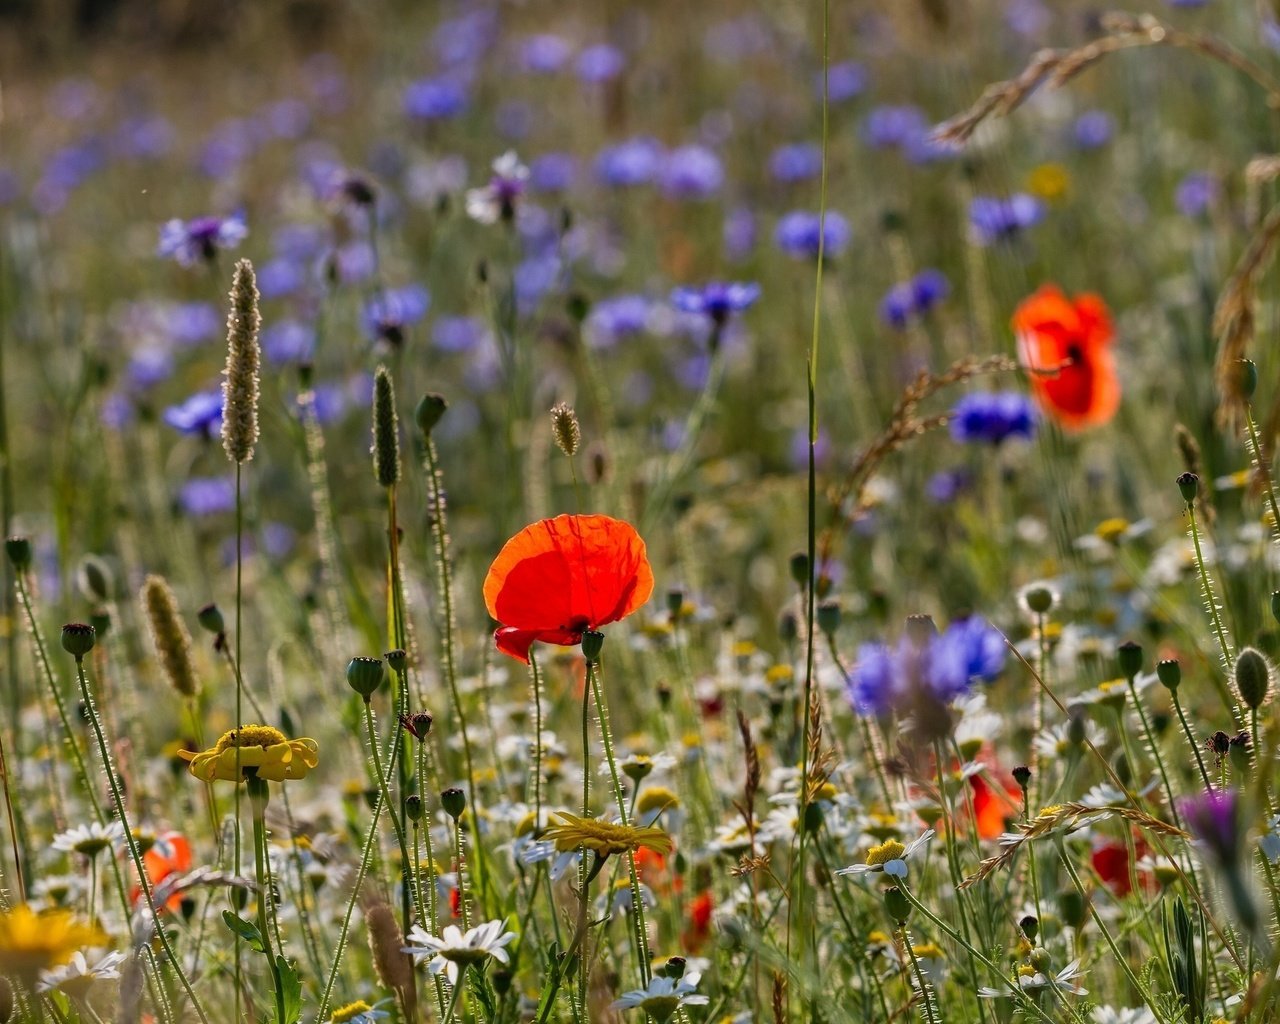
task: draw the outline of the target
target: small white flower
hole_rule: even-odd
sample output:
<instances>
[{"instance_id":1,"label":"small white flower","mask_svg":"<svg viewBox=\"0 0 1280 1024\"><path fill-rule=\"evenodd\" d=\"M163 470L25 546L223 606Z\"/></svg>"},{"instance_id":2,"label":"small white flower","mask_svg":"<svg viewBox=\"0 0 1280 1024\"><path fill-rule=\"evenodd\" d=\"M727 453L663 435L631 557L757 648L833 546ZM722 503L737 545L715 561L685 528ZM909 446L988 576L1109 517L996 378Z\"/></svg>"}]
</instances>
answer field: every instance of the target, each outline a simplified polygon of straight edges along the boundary
<instances>
[{"instance_id":1,"label":"small white flower","mask_svg":"<svg viewBox=\"0 0 1280 1024\"><path fill-rule=\"evenodd\" d=\"M466 194L466 213L473 219L484 224L495 224L504 216L513 216L516 200L523 191L529 175L529 169L521 164L515 152L509 151L494 161L492 165L493 175L489 184L482 188L468 190Z\"/></svg>"},{"instance_id":2,"label":"small white flower","mask_svg":"<svg viewBox=\"0 0 1280 1024\"><path fill-rule=\"evenodd\" d=\"M77 825L55 836L52 842L52 849L62 852L76 852L92 858L108 849L114 849L122 843L124 836L124 830L121 822L113 820L104 826L96 822L85 825Z\"/></svg>"},{"instance_id":3,"label":"small white flower","mask_svg":"<svg viewBox=\"0 0 1280 1024\"><path fill-rule=\"evenodd\" d=\"M118 979L120 975L119 966L127 959L123 952L108 952L90 966L83 952L76 951L67 964L41 972L37 988L40 993L58 990L76 998L84 998L92 986L98 981Z\"/></svg>"},{"instance_id":4,"label":"small white flower","mask_svg":"<svg viewBox=\"0 0 1280 1024\"><path fill-rule=\"evenodd\" d=\"M696 971L687 971L679 980L666 977L653 977L646 988L626 992L610 1005L610 1009L625 1009L640 1008L660 1024L665 1024L682 1006L707 1005L709 998L695 992L701 974Z\"/></svg>"},{"instance_id":5,"label":"small white flower","mask_svg":"<svg viewBox=\"0 0 1280 1024\"><path fill-rule=\"evenodd\" d=\"M515 932L503 932L504 920L493 920L470 929L465 934L455 925L446 926L441 936L433 936L417 924L411 930L408 937L410 944L401 950L419 960L428 960L428 970L433 974L445 973L451 986L458 984L462 968L473 965L478 966L491 957L505 964L510 962L509 954L504 947L517 937Z\"/></svg>"},{"instance_id":6,"label":"small white flower","mask_svg":"<svg viewBox=\"0 0 1280 1024\"><path fill-rule=\"evenodd\" d=\"M856 875L881 871L893 877L905 878L908 872L906 860L924 848L935 835L935 830L930 829L905 846L896 840L890 839L868 851L865 862L851 865L836 871L836 875Z\"/></svg>"}]
</instances>

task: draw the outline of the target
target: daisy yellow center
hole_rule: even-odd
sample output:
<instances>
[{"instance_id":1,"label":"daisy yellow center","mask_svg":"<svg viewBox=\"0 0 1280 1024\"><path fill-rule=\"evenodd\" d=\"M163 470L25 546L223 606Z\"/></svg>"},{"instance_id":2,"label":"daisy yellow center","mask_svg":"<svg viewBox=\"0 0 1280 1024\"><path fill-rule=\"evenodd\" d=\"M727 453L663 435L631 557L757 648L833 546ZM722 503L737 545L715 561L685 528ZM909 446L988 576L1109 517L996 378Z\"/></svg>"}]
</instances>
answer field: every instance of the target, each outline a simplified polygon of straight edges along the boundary
<instances>
[{"instance_id":1,"label":"daisy yellow center","mask_svg":"<svg viewBox=\"0 0 1280 1024\"><path fill-rule=\"evenodd\" d=\"M604 857L636 850L643 847L664 855L672 850L672 840L660 828L640 827L575 816L566 812L558 812L559 822L547 829L546 837L554 842L557 850L562 852L582 847Z\"/></svg>"},{"instance_id":2,"label":"daisy yellow center","mask_svg":"<svg viewBox=\"0 0 1280 1024\"><path fill-rule=\"evenodd\" d=\"M940 959L943 955L941 948L935 943L931 942L912 946L912 950L917 957L931 959Z\"/></svg>"},{"instance_id":3,"label":"daisy yellow center","mask_svg":"<svg viewBox=\"0 0 1280 1024\"><path fill-rule=\"evenodd\" d=\"M1030 965L1021 965L1018 969L1018 973L1020 977L1033 977L1037 973L1036 968Z\"/></svg>"},{"instance_id":4,"label":"daisy yellow center","mask_svg":"<svg viewBox=\"0 0 1280 1024\"><path fill-rule=\"evenodd\" d=\"M237 747L259 747L266 748L287 742L285 735L277 729L269 726L255 725L244 725L238 730L232 730L223 734L217 742L214 749L218 753Z\"/></svg>"},{"instance_id":5,"label":"daisy yellow center","mask_svg":"<svg viewBox=\"0 0 1280 1024\"><path fill-rule=\"evenodd\" d=\"M665 810L672 807L678 807L680 803L678 796L671 790L665 787L651 786L641 791L637 803L637 810L642 814L647 814L651 812Z\"/></svg>"},{"instance_id":6,"label":"daisy yellow center","mask_svg":"<svg viewBox=\"0 0 1280 1024\"><path fill-rule=\"evenodd\" d=\"M373 1008L363 1000L358 1000L335 1010L331 1018L332 1024L344 1024L362 1014L370 1012Z\"/></svg>"},{"instance_id":7,"label":"daisy yellow center","mask_svg":"<svg viewBox=\"0 0 1280 1024\"><path fill-rule=\"evenodd\" d=\"M893 860L901 859L905 853L905 846L900 842L894 839L890 839L868 850L865 863L869 866L881 866Z\"/></svg>"},{"instance_id":8,"label":"daisy yellow center","mask_svg":"<svg viewBox=\"0 0 1280 1024\"><path fill-rule=\"evenodd\" d=\"M1119 517L1115 517L1104 520L1095 529L1096 536L1109 543L1116 543L1129 527L1128 521Z\"/></svg>"}]
</instances>

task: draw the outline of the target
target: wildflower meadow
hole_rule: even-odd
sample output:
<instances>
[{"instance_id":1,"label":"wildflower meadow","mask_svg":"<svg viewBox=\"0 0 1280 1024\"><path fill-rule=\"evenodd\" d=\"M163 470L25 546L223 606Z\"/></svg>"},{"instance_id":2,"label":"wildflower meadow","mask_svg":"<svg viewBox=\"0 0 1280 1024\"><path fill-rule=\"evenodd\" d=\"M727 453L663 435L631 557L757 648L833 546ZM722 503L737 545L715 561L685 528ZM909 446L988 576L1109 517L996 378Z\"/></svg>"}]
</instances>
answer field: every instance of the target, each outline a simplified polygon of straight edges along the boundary
<instances>
[{"instance_id":1,"label":"wildflower meadow","mask_svg":"<svg viewBox=\"0 0 1280 1024\"><path fill-rule=\"evenodd\" d=\"M1265 1024L1280 1020L1280 517L1274 461L1280 432L1280 4L1263 0L921 0L435 0L425 3L30 0L0 6L0 1023L883 1024Z\"/></svg>"}]
</instances>

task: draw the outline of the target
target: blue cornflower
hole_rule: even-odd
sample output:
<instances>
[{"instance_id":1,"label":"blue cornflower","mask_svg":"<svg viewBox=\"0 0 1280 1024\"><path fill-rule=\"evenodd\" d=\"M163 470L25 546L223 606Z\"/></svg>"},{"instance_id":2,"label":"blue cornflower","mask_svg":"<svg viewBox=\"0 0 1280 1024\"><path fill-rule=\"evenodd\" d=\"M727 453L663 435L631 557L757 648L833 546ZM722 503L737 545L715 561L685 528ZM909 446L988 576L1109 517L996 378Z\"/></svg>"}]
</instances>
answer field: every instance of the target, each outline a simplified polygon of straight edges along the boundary
<instances>
[{"instance_id":1,"label":"blue cornflower","mask_svg":"<svg viewBox=\"0 0 1280 1024\"><path fill-rule=\"evenodd\" d=\"M205 216L186 221L176 218L170 220L161 229L157 255L174 258L181 266L190 267L202 260L212 262L216 257L218 250L235 248L249 233L242 213L236 213L229 217Z\"/></svg>"},{"instance_id":2,"label":"blue cornflower","mask_svg":"<svg viewBox=\"0 0 1280 1024\"><path fill-rule=\"evenodd\" d=\"M192 516L204 516L227 512L234 509L236 500L235 481L230 477L218 477L206 478L201 477L190 479L181 486L178 495L178 504L185 513Z\"/></svg>"},{"instance_id":3,"label":"blue cornflower","mask_svg":"<svg viewBox=\"0 0 1280 1024\"><path fill-rule=\"evenodd\" d=\"M1175 203L1181 213L1185 216L1193 218L1204 215L1216 200L1219 192L1219 183L1216 177L1206 172L1197 172L1186 175L1178 185L1175 194Z\"/></svg>"},{"instance_id":4,"label":"blue cornflower","mask_svg":"<svg viewBox=\"0 0 1280 1024\"><path fill-rule=\"evenodd\" d=\"M785 145L774 150L769 161L769 170L772 177L779 182L795 182L814 178L820 173L822 162L822 150L820 145L813 143L798 143Z\"/></svg>"},{"instance_id":5,"label":"blue cornflower","mask_svg":"<svg viewBox=\"0 0 1280 1024\"><path fill-rule=\"evenodd\" d=\"M275 322L263 330L261 340L262 349L268 361L274 364L308 363L313 359L316 336L314 327L296 320L287 319Z\"/></svg>"},{"instance_id":6,"label":"blue cornflower","mask_svg":"<svg viewBox=\"0 0 1280 1024\"><path fill-rule=\"evenodd\" d=\"M464 111L467 105L467 95L462 83L448 77L418 79L407 87L402 97L402 109L407 116L415 120L429 121L453 118Z\"/></svg>"},{"instance_id":7,"label":"blue cornflower","mask_svg":"<svg viewBox=\"0 0 1280 1024\"><path fill-rule=\"evenodd\" d=\"M986 443L997 445L1011 438L1031 439L1034 435L1037 422L1035 406L1029 397L1019 392L1009 391L996 393L979 392L967 395L958 402L952 411L949 423L951 435L957 441Z\"/></svg>"},{"instance_id":8,"label":"blue cornflower","mask_svg":"<svg viewBox=\"0 0 1280 1024\"><path fill-rule=\"evenodd\" d=\"M624 294L601 300L593 306L586 320L586 335L591 345L597 348L610 348L620 340L641 333L648 328L653 309L653 302L645 296L637 294Z\"/></svg>"},{"instance_id":9,"label":"blue cornflower","mask_svg":"<svg viewBox=\"0 0 1280 1024\"><path fill-rule=\"evenodd\" d=\"M984 245L1012 238L1028 228L1037 225L1043 218L1047 209L1042 200L1025 193L1016 193L1006 198L982 196L975 197L970 203L969 220L977 243Z\"/></svg>"},{"instance_id":10,"label":"blue cornflower","mask_svg":"<svg viewBox=\"0 0 1280 1024\"><path fill-rule=\"evenodd\" d=\"M667 154L659 175L660 187L667 196L679 199L703 199L714 195L723 185L725 176L723 165L718 155L706 147L694 144L676 148Z\"/></svg>"},{"instance_id":11,"label":"blue cornflower","mask_svg":"<svg viewBox=\"0 0 1280 1024\"><path fill-rule=\"evenodd\" d=\"M637 137L601 150L595 161L595 170L597 177L603 184L622 187L646 184L652 181L658 173L663 157L662 147L656 140L646 137Z\"/></svg>"},{"instance_id":12,"label":"blue cornflower","mask_svg":"<svg viewBox=\"0 0 1280 1024\"><path fill-rule=\"evenodd\" d=\"M205 142L197 159L197 166L204 175L217 180L225 179L237 171L254 153L258 145L253 125L244 119L228 119L214 128Z\"/></svg>"},{"instance_id":13,"label":"blue cornflower","mask_svg":"<svg viewBox=\"0 0 1280 1024\"><path fill-rule=\"evenodd\" d=\"M189 346L195 345L218 336L224 321L216 307L212 303L198 302L176 303L166 311L166 327L171 338L180 345Z\"/></svg>"},{"instance_id":14,"label":"blue cornflower","mask_svg":"<svg viewBox=\"0 0 1280 1024\"><path fill-rule=\"evenodd\" d=\"M1110 115L1103 111L1093 110L1080 115L1075 121L1073 132L1076 143L1081 149L1095 149L1105 146L1111 139L1114 129L1114 122Z\"/></svg>"},{"instance_id":15,"label":"blue cornflower","mask_svg":"<svg viewBox=\"0 0 1280 1024\"><path fill-rule=\"evenodd\" d=\"M475 317L463 316L442 316L437 319L432 329L432 343L443 352L457 353L469 351L479 344L486 335L488 330L483 320Z\"/></svg>"},{"instance_id":16,"label":"blue cornflower","mask_svg":"<svg viewBox=\"0 0 1280 1024\"><path fill-rule=\"evenodd\" d=\"M817 258L820 234L825 238L824 255L829 258L838 256L846 249L851 237L851 231L847 221L840 213L827 211L824 224L819 214L806 211L793 211L783 216L775 228L775 242L782 251L794 257Z\"/></svg>"},{"instance_id":17,"label":"blue cornflower","mask_svg":"<svg viewBox=\"0 0 1280 1024\"><path fill-rule=\"evenodd\" d=\"M536 73L549 74L560 70L572 55L573 49L570 43L562 37L551 33L540 33L525 37L520 43L518 49L519 62L524 71Z\"/></svg>"},{"instance_id":18,"label":"blue cornflower","mask_svg":"<svg viewBox=\"0 0 1280 1024\"><path fill-rule=\"evenodd\" d=\"M112 143L114 151L125 158L138 159L156 159L167 155L174 144L176 133L171 123L161 116L154 115L129 118L117 127Z\"/></svg>"},{"instance_id":19,"label":"blue cornflower","mask_svg":"<svg viewBox=\"0 0 1280 1024\"><path fill-rule=\"evenodd\" d=\"M950 624L946 630L933 638L929 644L926 663L926 678L935 696L945 703L968 693L974 680L988 682L994 679L1003 668L1006 655L1006 645L1002 634L979 616L971 616Z\"/></svg>"},{"instance_id":20,"label":"blue cornflower","mask_svg":"<svg viewBox=\"0 0 1280 1024\"><path fill-rule=\"evenodd\" d=\"M126 375L130 384L136 389L145 389L169 378L173 372L174 364L173 355L167 346L156 344L144 344L135 349L130 355L126 371Z\"/></svg>"},{"instance_id":21,"label":"blue cornflower","mask_svg":"<svg viewBox=\"0 0 1280 1024\"><path fill-rule=\"evenodd\" d=\"M861 95L867 87L867 75L864 66L855 61L843 61L829 66L827 73L827 92L830 103L842 103ZM823 90L822 74L815 76L815 91L820 97Z\"/></svg>"},{"instance_id":22,"label":"blue cornflower","mask_svg":"<svg viewBox=\"0 0 1280 1024\"><path fill-rule=\"evenodd\" d=\"M741 261L747 258L756 245L757 233L757 220L755 215L748 207L737 207L726 214L722 228L722 240L726 256L731 261Z\"/></svg>"},{"instance_id":23,"label":"blue cornflower","mask_svg":"<svg viewBox=\"0 0 1280 1024\"><path fill-rule=\"evenodd\" d=\"M925 316L950 294L950 285L945 275L937 269L930 268L920 272L912 280L895 285L886 294L880 304L880 316L885 323L899 330L904 329L912 319Z\"/></svg>"},{"instance_id":24,"label":"blue cornflower","mask_svg":"<svg viewBox=\"0 0 1280 1024\"><path fill-rule=\"evenodd\" d=\"M761 289L758 283L722 282L709 282L700 286L684 286L674 289L669 297L672 305L681 312L706 315L716 327L722 327L733 313L742 312L755 303L760 295Z\"/></svg>"},{"instance_id":25,"label":"blue cornflower","mask_svg":"<svg viewBox=\"0 0 1280 1024\"><path fill-rule=\"evenodd\" d=\"M290 259L279 257L268 261L254 269L260 297L264 299L282 298L295 293L302 288L306 281L306 273L304 268Z\"/></svg>"},{"instance_id":26,"label":"blue cornflower","mask_svg":"<svg viewBox=\"0 0 1280 1024\"><path fill-rule=\"evenodd\" d=\"M904 147L926 134L929 126L928 118L920 108L912 105L884 105L871 110L862 126L862 137L872 148L883 149Z\"/></svg>"},{"instance_id":27,"label":"blue cornflower","mask_svg":"<svg viewBox=\"0 0 1280 1024\"><path fill-rule=\"evenodd\" d=\"M406 327L418 322L425 316L430 304L430 296L426 288L420 285L410 285L395 289L386 289L369 299L363 310L362 323L366 334L373 340L386 342L394 347L399 347L404 341Z\"/></svg>"},{"instance_id":28,"label":"blue cornflower","mask_svg":"<svg viewBox=\"0 0 1280 1024\"><path fill-rule=\"evenodd\" d=\"M925 483L925 494L935 504L947 504L954 500L970 486L972 478L968 470L964 468L938 471Z\"/></svg>"},{"instance_id":29,"label":"blue cornflower","mask_svg":"<svg viewBox=\"0 0 1280 1024\"><path fill-rule=\"evenodd\" d=\"M856 711L861 715L882 717L891 714L898 702L902 688L896 652L884 644L879 642L860 645L855 663L849 674L846 687L848 696Z\"/></svg>"},{"instance_id":30,"label":"blue cornflower","mask_svg":"<svg viewBox=\"0 0 1280 1024\"><path fill-rule=\"evenodd\" d=\"M165 423L184 434L199 435L209 438L220 429L222 417L223 395L219 389L195 393L177 405L169 407L162 413L162 419Z\"/></svg>"},{"instance_id":31,"label":"blue cornflower","mask_svg":"<svg viewBox=\"0 0 1280 1024\"><path fill-rule=\"evenodd\" d=\"M542 192L564 192L572 187L577 177L578 165L576 158L568 153L546 153L532 160L529 167L529 184L535 190Z\"/></svg>"},{"instance_id":32,"label":"blue cornflower","mask_svg":"<svg viewBox=\"0 0 1280 1024\"><path fill-rule=\"evenodd\" d=\"M579 54L576 64L576 73L583 82L598 83L610 80L618 76L625 69L626 59L621 50L609 44L597 44L586 48Z\"/></svg>"}]
</instances>

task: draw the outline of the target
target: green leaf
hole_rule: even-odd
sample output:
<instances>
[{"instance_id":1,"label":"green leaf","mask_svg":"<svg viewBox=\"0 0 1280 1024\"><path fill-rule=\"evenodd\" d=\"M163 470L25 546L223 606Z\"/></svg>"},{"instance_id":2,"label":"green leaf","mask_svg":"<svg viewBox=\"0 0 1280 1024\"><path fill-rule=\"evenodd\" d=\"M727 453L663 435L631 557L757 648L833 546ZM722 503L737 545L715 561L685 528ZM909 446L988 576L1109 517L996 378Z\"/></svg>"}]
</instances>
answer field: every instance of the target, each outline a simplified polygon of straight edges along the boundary
<instances>
[{"instance_id":1,"label":"green leaf","mask_svg":"<svg viewBox=\"0 0 1280 1024\"><path fill-rule=\"evenodd\" d=\"M302 1006L302 987L296 968L282 955L277 955L276 962L284 1011L284 1016L280 1024L298 1024L301 1018Z\"/></svg>"},{"instance_id":2,"label":"green leaf","mask_svg":"<svg viewBox=\"0 0 1280 1024\"><path fill-rule=\"evenodd\" d=\"M249 944L255 952L265 953L265 948L261 934L256 926L251 922L240 917L229 910L223 910L223 919L229 929Z\"/></svg>"}]
</instances>

